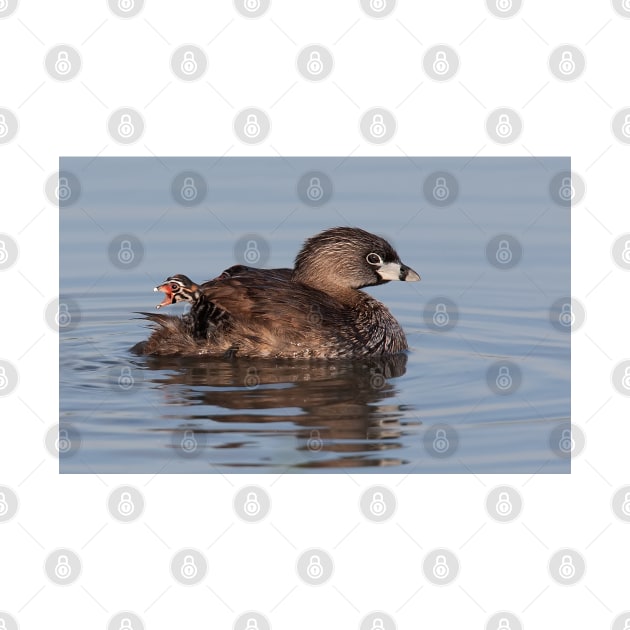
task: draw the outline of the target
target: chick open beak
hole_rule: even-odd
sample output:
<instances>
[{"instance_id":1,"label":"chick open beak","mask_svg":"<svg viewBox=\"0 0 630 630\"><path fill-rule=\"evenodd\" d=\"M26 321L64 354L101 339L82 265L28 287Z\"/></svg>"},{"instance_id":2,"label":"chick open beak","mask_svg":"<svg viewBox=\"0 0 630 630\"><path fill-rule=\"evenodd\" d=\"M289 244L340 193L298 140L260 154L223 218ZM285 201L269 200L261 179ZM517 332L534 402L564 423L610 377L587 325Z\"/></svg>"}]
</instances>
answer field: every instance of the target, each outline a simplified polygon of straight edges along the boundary
<instances>
[{"instance_id":1,"label":"chick open beak","mask_svg":"<svg viewBox=\"0 0 630 630\"><path fill-rule=\"evenodd\" d=\"M174 303L174 296L172 291L170 287L170 283L167 282L161 285L154 287L154 292L162 291L165 295L164 299L161 303L156 306L157 310L163 306L167 306Z\"/></svg>"}]
</instances>

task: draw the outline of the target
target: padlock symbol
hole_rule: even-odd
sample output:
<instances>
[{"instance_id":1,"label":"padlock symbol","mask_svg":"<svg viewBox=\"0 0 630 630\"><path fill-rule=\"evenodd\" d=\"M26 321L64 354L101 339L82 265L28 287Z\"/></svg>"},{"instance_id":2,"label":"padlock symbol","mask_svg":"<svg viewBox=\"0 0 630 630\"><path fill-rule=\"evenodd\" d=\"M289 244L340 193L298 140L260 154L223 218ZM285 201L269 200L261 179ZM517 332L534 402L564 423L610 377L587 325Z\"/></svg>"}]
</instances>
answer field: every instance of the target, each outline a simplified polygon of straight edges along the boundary
<instances>
[{"instance_id":1,"label":"padlock symbol","mask_svg":"<svg viewBox=\"0 0 630 630\"><path fill-rule=\"evenodd\" d=\"M511 626L508 619L506 618L502 618L498 620L497 630L511 630Z\"/></svg>"},{"instance_id":2,"label":"padlock symbol","mask_svg":"<svg viewBox=\"0 0 630 630\"><path fill-rule=\"evenodd\" d=\"M244 504L244 509L245 513L249 516L257 516L261 509L261 506L256 492L249 492L247 495L246 500Z\"/></svg>"},{"instance_id":3,"label":"padlock symbol","mask_svg":"<svg viewBox=\"0 0 630 630\"><path fill-rule=\"evenodd\" d=\"M437 51L432 65L433 70L436 74L441 76L447 74L450 68L450 65L446 57L446 53L443 51Z\"/></svg>"},{"instance_id":4,"label":"padlock symbol","mask_svg":"<svg viewBox=\"0 0 630 630\"><path fill-rule=\"evenodd\" d=\"M374 114L369 128L370 135L375 138L382 138L385 134L387 130L385 125L383 116L380 114Z\"/></svg>"},{"instance_id":5,"label":"padlock symbol","mask_svg":"<svg viewBox=\"0 0 630 630\"><path fill-rule=\"evenodd\" d=\"M135 132L135 128L131 120L131 116L128 114L122 114L117 129L119 136L123 138L129 138L133 136Z\"/></svg>"},{"instance_id":6,"label":"padlock symbol","mask_svg":"<svg viewBox=\"0 0 630 630\"><path fill-rule=\"evenodd\" d=\"M450 443L446 435L446 431L443 429L437 429L433 442L433 449L438 453L443 453L447 452L450 446Z\"/></svg>"},{"instance_id":7,"label":"padlock symbol","mask_svg":"<svg viewBox=\"0 0 630 630\"><path fill-rule=\"evenodd\" d=\"M246 122L244 126L244 132L246 136L250 138L254 138L258 136L261 132L261 128L256 114L249 114L246 119Z\"/></svg>"},{"instance_id":8,"label":"padlock symbol","mask_svg":"<svg viewBox=\"0 0 630 630\"><path fill-rule=\"evenodd\" d=\"M435 305L435 311L432 318L434 325L440 328L448 325L450 321L450 317L446 309L446 305L443 303L439 303Z\"/></svg>"},{"instance_id":9,"label":"padlock symbol","mask_svg":"<svg viewBox=\"0 0 630 630\"><path fill-rule=\"evenodd\" d=\"M446 178L442 177L437 177L433 189L432 193L434 198L438 201L444 201L448 199L450 192L446 182Z\"/></svg>"},{"instance_id":10,"label":"padlock symbol","mask_svg":"<svg viewBox=\"0 0 630 630\"><path fill-rule=\"evenodd\" d=\"M382 373L378 371L375 367L370 370L371 374L370 379L370 386L376 389L381 389L385 384L385 378Z\"/></svg>"},{"instance_id":11,"label":"padlock symbol","mask_svg":"<svg viewBox=\"0 0 630 630\"><path fill-rule=\"evenodd\" d=\"M261 256L256 240L248 240L246 246L244 253L244 258L247 263L251 264L255 264L259 262Z\"/></svg>"},{"instance_id":12,"label":"padlock symbol","mask_svg":"<svg viewBox=\"0 0 630 630\"><path fill-rule=\"evenodd\" d=\"M559 447L562 452L567 453L571 453L575 446L575 442L572 436L572 433L570 429L564 429L561 433L561 437L559 441Z\"/></svg>"},{"instance_id":13,"label":"padlock symbol","mask_svg":"<svg viewBox=\"0 0 630 630\"><path fill-rule=\"evenodd\" d=\"M185 555L183 562L180 572L183 577L190 580L196 577L198 573L198 568L195 563L193 556L189 555Z\"/></svg>"},{"instance_id":14,"label":"padlock symbol","mask_svg":"<svg viewBox=\"0 0 630 630\"><path fill-rule=\"evenodd\" d=\"M499 242L497 251L495 255L496 260L501 264L509 264L513 258L513 254L510 248L508 240L500 240Z\"/></svg>"},{"instance_id":15,"label":"padlock symbol","mask_svg":"<svg viewBox=\"0 0 630 630\"><path fill-rule=\"evenodd\" d=\"M4 264L8 259L9 254L6 248L6 244L4 240L0 239L0 264Z\"/></svg>"},{"instance_id":16,"label":"padlock symbol","mask_svg":"<svg viewBox=\"0 0 630 630\"><path fill-rule=\"evenodd\" d=\"M198 191L193 178L191 177L186 177L184 180L183 185L181 189L181 195L183 199L189 202L195 200L198 194Z\"/></svg>"},{"instance_id":17,"label":"padlock symbol","mask_svg":"<svg viewBox=\"0 0 630 630\"><path fill-rule=\"evenodd\" d=\"M563 326L567 328L573 326L575 320L575 316L572 310L571 304L567 303L562 305L561 313L559 315L559 323Z\"/></svg>"},{"instance_id":18,"label":"padlock symbol","mask_svg":"<svg viewBox=\"0 0 630 630\"><path fill-rule=\"evenodd\" d=\"M68 178L60 176L58 182L58 184L55 190L55 194L58 200L62 202L67 201L71 196L72 192L70 187Z\"/></svg>"},{"instance_id":19,"label":"padlock symbol","mask_svg":"<svg viewBox=\"0 0 630 630\"><path fill-rule=\"evenodd\" d=\"M5 389L8 385L9 383L4 366L0 366L0 390Z\"/></svg>"},{"instance_id":20,"label":"padlock symbol","mask_svg":"<svg viewBox=\"0 0 630 630\"><path fill-rule=\"evenodd\" d=\"M576 573L576 568L570 555L563 555L561 561L559 569L559 575L564 579L570 579L574 577Z\"/></svg>"},{"instance_id":21,"label":"padlock symbol","mask_svg":"<svg viewBox=\"0 0 630 630\"><path fill-rule=\"evenodd\" d=\"M375 516L382 516L387 510L387 506L384 500L384 495L380 492L374 492L369 507L370 512Z\"/></svg>"},{"instance_id":22,"label":"padlock symbol","mask_svg":"<svg viewBox=\"0 0 630 630\"><path fill-rule=\"evenodd\" d=\"M497 135L501 138L507 138L513 133L513 128L508 115L506 114L500 114L498 120L498 122L495 128Z\"/></svg>"},{"instance_id":23,"label":"padlock symbol","mask_svg":"<svg viewBox=\"0 0 630 630\"><path fill-rule=\"evenodd\" d=\"M309 439L307 441L307 447L310 451L314 451L316 452L322 450L323 446L323 441L320 434L319 430L315 429L311 430Z\"/></svg>"},{"instance_id":24,"label":"padlock symbol","mask_svg":"<svg viewBox=\"0 0 630 630\"><path fill-rule=\"evenodd\" d=\"M64 580L70 578L72 571L72 569L69 563L69 559L67 555L63 554L58 556L56 564L54 570L55 575L60 579Z\"/></svg>"},{"instance_id":25,"label":"padlock symbol","mask_svg":"<svg viewBox=\"0 0 630 630\"><path fill-rule=\"evenodd\" d=\"M309 199L313 201L319 201L323 196L324 192L322 187L321 182L319 177L314 177L310 179L309 185L307 189L306 194Z\"/></svg>"},{"instance_id":26,"label":"padlock symbol","mask_svg":"<svg viewBox=\"0 0 630 630\"><path fill-rule=\"evenodd\" d=\"M622 379L622 386L626 389L630 390L630 366L627 366L624 371L624 375Z\"/></svg>"},{"instance_id":27,"label":"padlock symbol","mask_svg":"<svg viewBox=\"0 0 630 630\"><path fill-rule=\"evenodd\" d=\"M135 381L132 375L130 366L125 366L121 368L120 375L118 378L118 384L121 389L126 390L131 389L134 385Z\"/></svg>"},{"instance_id":28,"label":"padlock symbol","mask_svg":"<svg viewBox=\"0 0 630 630\"><path fill-rule=\"evenodd\" d=\"M512 0L496 0L496 6L499 11L503 12L507 12L511 10L513 5L513 4Z\"/></svg>"},{"instance_id":29,"label":"padlock symbol","mask_svg":"<svg viewBox=\"0 0 630 630\"><path fill-rule=\"evenodd\" d=\"M7 514L9 509L8 503L7 503L5 494L4 492L0 492L0 516L3 516Z\"/></svg>"},{"instance_id":30,"label":"padlock symbol","mask_svg":"<svg viewBox=\"0 0 630 630\"><path fill-rule=\"evenodd\" d=\"M630 264L630 240L627 240L624 245L624 247L623 251L621 255L623 261L626 263Z\"/></svg>"},{"instance_id":31,"label":"padlock symbol","mask_svg":"<svg viewBox=\"0 0 630 630\"><path fill-rule=\"evenodd\" d=\"M135 4L134 0L118 0L118 1L117 5L120 10L124 12L128 12L132 10L133 9Z\"/></svg>"},{"instance_id":32,"label":"padlock symbol","mask_svg":"<svg viewBox=\"0 0 630 630\"><path fill-rule=\"evenodd\" d=\"M320 558L316 553L310 557L308 566L306 571L308 576L313 579L319 579L323 574L323 569Z\"/></svg>"},{"instance_id":33,"label":"padlock symbol","mask_svg":"<svg viewBox=\"0 0 630 630\"><path fill-rule=\"evenodd\" d=\"M244 8L248 11L250 12L254 12L256 11L260 8L261 4L260 0L245 0L244 4Z\"/></svg>"},{"instance_id":34,"label":"padlock symbol","mask_svg":"<svg viewBox=\"0 0 630 630\"><path fill-rule=\"evenodd\" d=\"M180 443L181 449L188 453L192 452L196 450L198 444L193 431L189 430L185 430L184 435Z\"/></svg>"},{"instance_id":35,"label":"padlock symbol","mask_svg":"<svg viewBox=\"0 0 630 630\"><path fill-rule=\"evenodd\" d=\"M54 67L56 73L63 76L67 75L71 71L72 67L67 51L59 51L57 57Z\"/></svg>"},{"instance_id":36,"label":"padlock symbol","mask_svg":"<svg viewBox=\"0 0 630 630\"><path fill-rule=\"evenodd\" d=\"M130 618L124 617L126 618L121 619L121 623L119 627L119 630L134 630L133 627L132 623Z\"/></svg>"},{"instance_id":37,"label":"padlock symbol","mask_svg":"<svg viewBox=\"0 0 630 630\"><path fill-rule=\"evenodd\" d=\"M511 514L513 507L508 492L500 492L495 508L498 515L503 516L507 516Z\"/></svg>"},{"instance_id":38,"label":"padlock symbol","mask_svg":"<svg viewBox=\"0 0 630 630\"><path fill-rule=\"evenodd\" d=\"M624 500L621 507L621 511L627 516L630 516L630 492L626 492L628 493L625 493Z\"/></svg>"},{"instance_id":39,"label":"padlock symbol","mask_svg":"<svg viewBox=\"0 0 630 630\"><path fill-rule=\"evenodd\" d=\"M259 628L257 620L253 618L249 618L246 623L246 627L245 630L259 630Z\"/></svg>"},{"instance_id":40,"label":"padlock symbol","mask_svg":"<svg viewBox=\"0 0 630 630\"><path fill-rule=\"evenodd\" d=\"M370 630L385 630L384 622L382 618L378 617L374 619L371 627Z\"/></svg>"},{"instance_id":41,"label":"padlock symbol","mask_svg":"<svg viewBox=\"0 0 630 630\"><path fill-rule=\"evenodd\" d=\"M380 12L384 10L387 6L387 0L370 0L369 5L370 9L375 12Z\"/></svg>"},{"instance_id":42,"label":"padlock symbol","mask_svg":"<svg viewBox=\"0 0 630 630\"><path fill-rule=\"evenodd\" d=\"M181 70L184 74L188 76L192 75L196 73L198 69L198 64L195 58L193 51L185 51L184 54L183 59L180 65Z\"/></svg>"},{"instance_id":43,"label":"padlock symbol","mask_svg":"<svg viewBox=\"0 0 630 630\"><path fill-rule=\"evenodd\" d=\"M624 626L622 630L630 630L630 617L629 617L625 619ZM630 11L630 6L628 6L627 10ZM630 4L630 2L627 3Z\"/></svg>"},{"instance_id":44,"label":"padlock symbol","mask_svg":"<svg viewBox=\"0 0 630 630\"><path fill-rule=\"evenodd\" d=\"M133 513L135 509L135 505L132 500L130 492L125 491L121 493L120 498L117 509L119 513L123 516L129 516Z\"/></svg>"},{"instance_id":45,"label":"padlock symbol","mask_svg":"<svg viewBox=\"0 0 630 630\"><path fill-rule=\"evenodd\" d=\"M71 313L69 312L67 304L61 302L59 305L58 311L55 316L55 322L59 328L64 328L71 324L72 318Z\"/></svg>"},{"instance_id":46,"label":"padlock symbol","mask_svg":"<svg viewBox=\"0 0 630 630\"><path fill-rule=\"evenodd\" d=\"M559 63L559 70L562 74L566 76L570 75L574 73L576 69L576 65L571 51L563 51L561 55L561 59Z\"/></svg>"},{"instance_id":47,"label":"padlock symbol","mask_svg":"<svg viewBox=\"0 0 630 630\"><path fill-rule=\"evenodd\" d=\"M508 366L500 366L496 380L496 384L497 388L503 391L509 390L512 386L513 380Z\"/></svg>"},{"instance_id":48,"label":"padlock symbol","mask_svg":"<svg viewBox=\"0 0 630 630\"><path fill-rule=\"evenodd\" d=\"M622 133L626 138L630 138L630 114L626 114L624 118L624 122L621 129Z\"/></svg>"},{"instance_id":49,"label":"padlock symbol","mask_svg":"<svg viewBox=\"0 0 630 630\"><path fill-rule=\"evenodd\" d=\"M6 123L6 119L5 115L1 114L0 115L0 138L2 138L8 135L9 129L8 130L8 125Z\"/></svg>"},{"instance_id":50,"label":"padlock symbol","mask_svg":"<svg viewBox=\"0 0 630 630\"><path fill-rule=\"evenodd\" d=\"M59 428L58 434L55 445L57 450L60 454L64 454L70 451L72 444L67 429Z\"/></svg>"},{"instance_id":51,"label":"padlock symbol","mask_svg":"<svg viewBox=\"0 0 630 630\"><path fill-rule=\"evenodd\" d=\"M570 177L566 177L562 179L561 185L559 191L559 195L560 199L566 202L570 201L574 198L575 194L575 190Z\"/></svg>"},{"instance_id":52,"label":"padlock symbol","mask_svg":"<svg viewBox=\"0 0 630 630\"><path fill-rule=\"evenodd\" d=\"M120 263L125 264L129 264L133 262L135 255L132 249L131 242L128 240L121 240L120 247L117 256Z\"/></svg>"},{"instance_id":53,"label":"padlock symbol","mask_svg":"<svg viewBox=\"0 0 630 630\"><path fill-rule=\"evenodd\" d=\"M309 56L307 64L307 68L308 72L312 75L318 75L322 72L323 68L323 64L320 52L316 51L312 51Z\"/></svg>"},{"instance_id":54,"label":"padlock symbol","mask_svg":"<svg viewBox=\"0 0 630 630\"><path fill-rule=\"evenodd\" d=\"M630 0L623 0L622 3L622 7L624 10L625 11L630 12ZM630 618L629 620L625 623L630 623ZM625 626L624 629L625 630Z\"/></svg>"},{"instance_id":55,"label":"padlock symbol","mask_svg":"<svg viewBox=\"0 0 630 630\"><path fill-rule=\"evenodd\" d=\"M447 578L450 572L450 569L446 561L446 556L442 555L436 556L434 565L432 571L434 576L439 579L443 579Z\"/></svg>"}]
</instances>

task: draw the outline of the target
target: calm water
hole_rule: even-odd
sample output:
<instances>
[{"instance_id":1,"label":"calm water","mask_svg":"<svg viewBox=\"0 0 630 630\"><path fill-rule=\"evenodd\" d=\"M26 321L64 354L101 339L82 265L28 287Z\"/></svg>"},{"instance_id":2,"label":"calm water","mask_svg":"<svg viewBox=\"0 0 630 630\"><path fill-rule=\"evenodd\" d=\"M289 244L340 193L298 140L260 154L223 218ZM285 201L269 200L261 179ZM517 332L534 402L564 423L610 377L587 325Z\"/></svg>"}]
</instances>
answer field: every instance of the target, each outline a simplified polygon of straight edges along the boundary
<instances>
[{"instance_id":1,"label":"calm water","mask_svg":"<svg viewBox=\"0 0 630 630\"><path fill-rule=\"evenodd\" d=\"M60 427L73 446L60 460L61 472L396 472L570 472L570 460L558 446L570 424L570 334L549 321L552 304L570 294L570 212L550 198L549 183L558 172L570 169L568 159L473 159L340 158L129 159L64 158L60 164L76 194L61 210L61 304L67 304L71 322L60 333ZM421 283L392 283L369 290L397 316L408 336L410 353L386 360L312 362L151 358L134 356L128 349L150 333L135 311L152 311L161 299L151 289L169 275L182 272L201 282L240 262L254 239L262 267L290 266L303 239L331 225L355 225L383 235L394 244L403 261L421 274ZM523 249L519 263L507 270L489 262L486 247L497 234L517 239ZM444 172L454 203L428 203L438 173ZM326 197L320 207L299 197L317 172ZM198 197L195 203L176 201L186 176L193 177ZM123 240L131 241L132 263L115 263ZM510 255L518 257L519 250L511 239ZM182 313L180 304L165 312Z\"/></svg>"}]
</instances>

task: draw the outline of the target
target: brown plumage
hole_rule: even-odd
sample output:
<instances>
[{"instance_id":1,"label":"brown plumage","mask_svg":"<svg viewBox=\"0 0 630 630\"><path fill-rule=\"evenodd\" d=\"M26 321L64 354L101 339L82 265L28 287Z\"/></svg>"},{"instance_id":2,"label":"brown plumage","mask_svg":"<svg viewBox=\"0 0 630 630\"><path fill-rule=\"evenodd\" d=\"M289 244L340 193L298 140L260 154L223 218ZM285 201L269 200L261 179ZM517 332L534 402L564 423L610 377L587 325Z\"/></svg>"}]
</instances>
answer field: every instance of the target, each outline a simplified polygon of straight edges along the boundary
<instances>
[{"instance_id":1,"label":"brown plumage","mask_svg":"<svg viewBox=\"0 0 630 630\"><path fill-rule=\"evenodd\" d=\"M358 289L394 280L414 281L421 279L416 272L402 264L396 252L384 239L360 229L339 227L327 230L307 240L296 258L294 269L263 270L239 265L229 268L216 278L199 286L183 275L172 276L156 289L167 294L160 307L179 301L191 301L191 311L180 317L142 313L153 325L154 331L147 341L137 344L132 350L144 355L192 355L301 358L350 358L389 355L408 349L403 330L384 304Z\"/></svg>"}]
</instances>

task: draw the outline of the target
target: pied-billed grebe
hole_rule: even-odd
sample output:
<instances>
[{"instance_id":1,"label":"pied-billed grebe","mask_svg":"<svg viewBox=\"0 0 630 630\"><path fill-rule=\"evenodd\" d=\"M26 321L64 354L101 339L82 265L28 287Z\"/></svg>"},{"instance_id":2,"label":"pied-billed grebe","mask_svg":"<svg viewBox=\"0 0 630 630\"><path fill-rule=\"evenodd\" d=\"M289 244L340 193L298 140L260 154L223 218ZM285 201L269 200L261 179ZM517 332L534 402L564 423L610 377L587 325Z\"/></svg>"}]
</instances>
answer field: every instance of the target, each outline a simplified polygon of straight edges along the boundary
<instances>
[{"instance_id":1,"label":"pied-billed grebe","mask_svg":"<svg viewBox=\"0 0 630 630\"><path fill-rule=\"evenodd\" d=\"M404 264L390 244L382 238L358 228L337 227L329 229L307 240L296 258L294 269L259 269L238 265L229 268L218 277L202 284L196 284L183 274L172 276L154 290L165 292L165 298L158 308L183 300L191 303L191 311L182 317L142 313L156 328L149 339L132 348L136 353L148 355L199 355L292 358L355 358L395 354L408 348L402 327L383 304L359 289L395 280L418 281L420 276Z\"/></svg>"}]
</instances>

